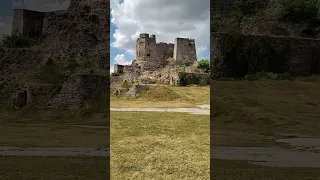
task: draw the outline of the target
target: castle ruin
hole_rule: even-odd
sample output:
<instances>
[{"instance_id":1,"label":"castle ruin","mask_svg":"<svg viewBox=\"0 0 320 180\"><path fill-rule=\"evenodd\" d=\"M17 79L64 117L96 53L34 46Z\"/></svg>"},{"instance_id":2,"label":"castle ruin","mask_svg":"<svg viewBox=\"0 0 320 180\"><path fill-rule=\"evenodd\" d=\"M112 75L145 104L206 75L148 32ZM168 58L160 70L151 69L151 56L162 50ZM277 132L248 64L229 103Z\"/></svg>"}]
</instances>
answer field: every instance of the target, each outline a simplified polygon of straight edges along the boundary
<instances>
[{"instance_id":1,"label":"castle ruin","mask_svg":"<svg viewBox=\"0 0 320 180\"><path fill-rule=\"evenodd\" d=\"M212 78L217 79L221 77L244 77L250 74L254 74L258 72L268 72L280 74L284 73L288 73L295 76L309 76L315 74L320 74L320 40L311 36L309 37L305 32L312 31L307 23L296 24L291 22L277 21L272 16L272 19L264 19L259 22L260 16L254 15L242 19L241 23L234 29L238 32L228 32L225 27L210 34L211 48L210 52L211 56L211 74ZM217 0L211 2L211 21L222 22L232 25L233 21L232 18L235 5L234 1L230 0ZM273 8L272 4L268 4L268 1L263 4L259 4L261 12L268 12L268 8Z\"/></svg>"},{"instance_id":2,"label":"castle ruin","mask_svg":"<svg viewBox=\"0 0 320 180\"><path fill-rule=\"evenodd\" d=\"M109 63L109 42L110 21L109 2L104 0L70 0L70 6L66 10L47 12L41 12L24 9L14 9L13 13L12 34L23 36L37 40L36 44L33 44L24 48L0 48L0 81L0 86L13 96L2 101L4 104L9 105L18 109L31 104L40 104L44 107L56 109L66 109L89 108L93 107L93 104L104 99L104 102L108 102L109 94L109 72L107 71ZM32 80L24 78L26 73L41 72L47 67L56 69L58 73L53 76L59 76L59 81L44 80L48 75L44 74L40 77L36 76ZM85 66L82 62L88 62ZM71 67L72 62L75 66Z\"/></svg>"},{"instance_id":3,"label":"castle ruin","mask_svg":"<svg viewBox=\"0 0 320 180\"><path fill-rule=\"evenodd\" d=\"M41 35L43 28L44 17L45 13L41 12L28 10L24 9L14 9L13 15L13 19L12 32L14 34L22 35L28 37L38 37Z\"/></svg>"},{"instance_id":4,"label":"castle ruin","mask_svg":"<svg viewBox=\"0 0 320 180\"><path fill-rule=\"evenodd\" d=\"M131 67L136 67L139 69L147 71L152 71L165 66L168 64L168 59L171 58L175 59L175 65L182 66L188 59L192 63L198 60L197 59L195 44L195 40L186 38L176 38L174 44L161 42L157 43L156 40L156 36L154 35L148 36L150 35L146 33L142 33L139 37L136 42L136 59L132 63ZM117 64L116 63L114 69L115 73L122 73L126 71L130 67Z\"/></svg>"}]
</instances>

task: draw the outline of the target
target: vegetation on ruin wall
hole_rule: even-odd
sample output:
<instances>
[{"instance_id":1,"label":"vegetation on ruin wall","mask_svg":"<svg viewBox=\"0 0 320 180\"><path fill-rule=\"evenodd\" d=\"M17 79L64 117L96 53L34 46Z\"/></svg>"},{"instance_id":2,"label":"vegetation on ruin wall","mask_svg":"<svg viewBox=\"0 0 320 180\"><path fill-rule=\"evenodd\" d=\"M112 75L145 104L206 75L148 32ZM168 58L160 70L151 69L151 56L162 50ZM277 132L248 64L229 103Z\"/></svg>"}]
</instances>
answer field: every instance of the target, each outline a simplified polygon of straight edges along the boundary
<instances>
[{"instance_id":1,"label":"vegetation on ruin wall","mask_svg":"<svg viewBox=\"0 0 320 180\"><path fill-rule=\"evenodd\" d=\"M297 21L301 20L318 19L319 21L319 15L320 5L318 0L280 0L280 2L282 6L282 18Z\"/></svg>"},{"instance_id":2,"label":"vegetation on ruin wall","mask_svg":"<svg viewBox=\"0 0 320 180\"><path fill-rule=\"evenodd\" d=\"M32 38L30 38L23 36L17 35L13 34L15 35L4 35L1 40L1 46L8 48L14 48L29 47L35 45L37 42L37 40Z\"/></svg>"},{"instance_id":3,"label":"vegetation on ruin wall","mask_svg":"<svg viewBox=\"0 0 320 180\"><path fill-rule=\"evenodd\" d=\"M233 7L233 11L230 15L228 19L225 19L215 18L211 20L211 32L240 32L239 26L240 27L241 20L246 16L251 16L256 14L263 8L268 4L265 0L238 0L234 2Z\"/></svg>"},{"instance_id":4,"label":"vegetation on ruin wall","mask_svg":"<svg viewBox=\"0 0 320 180\"><path fill-rule=\"evenodd\" d=\"M227 19L223 19L217 18L211 19L211 32L240 32L240 23L244 17L249 17L256 16L263 17L262 10L267 7L268 1L262 0L236 0L233 6L233 11ZM274 2L278 4L279 9L274 9L275 12L279 12L279 20L300 21L316 20L319 21L320 19L320 4L318 0L278 0Z\"/></svg>"},{"instance_id":5,"label":"vegetation on ruin wall","mask_svg":"<svg viewBox=\"0 0 320 180\"><path fill-rule=\"evenodd\" d=\"M188 59L186 61L185 59L184 66L189 67L192 65L192 61Z\"/></svg>"},{"instance_id":6,"label":"vegetation on ruin wall","mask_svg":"<svg viewBox=\"0 0 320 180\"><path fill-rule=\"evenodd\" d=\"M198 61L197 68L202 69L206 71L210 70L210 61L206 59L202 59Z\"/></svg>"},{"instance_id":7,"label":"vegetation on ruin wall","mask_svg":"<svg viewBox=\"0 0 320 180\"><path fill-rule=\"evenodd\" d=\"M282 73L287 70L286 63L288 61L287 52L288 45L284 44L277 44L272 42L273 39L267 38L268 37L258 39L254 36L248 36L246 37L238 33L230 33L221 35L221 52L224 59L224 63L230 68L231 76L242 77L249 73L250 74L258 72L269 72ZM218 61L214 60L215 64Z\"/></svg>"},{"instance_id":8,"label":"vegetation on ruin wall","mask_svg":"<svg viewBox=\"0 0 320 180\"><path fill-rule=\"evenodd\" d=\"M181 86L196 85L200 84L200 79L197 77L193 75L188 75L188 74L184 72L180 72L179 75L179 85Z\"/></svg>"}]
</instances>

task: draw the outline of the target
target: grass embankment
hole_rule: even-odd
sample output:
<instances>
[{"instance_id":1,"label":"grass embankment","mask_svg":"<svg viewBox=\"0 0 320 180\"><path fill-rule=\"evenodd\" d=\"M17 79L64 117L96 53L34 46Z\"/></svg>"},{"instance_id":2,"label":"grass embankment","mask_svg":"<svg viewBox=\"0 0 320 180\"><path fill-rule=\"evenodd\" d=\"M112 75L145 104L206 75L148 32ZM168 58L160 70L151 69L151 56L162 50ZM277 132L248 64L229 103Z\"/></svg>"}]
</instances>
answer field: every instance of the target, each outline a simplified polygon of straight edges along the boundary
<instances>
[{"instance_id":1,"label":"grass embankment","mask_svg":"<svg viewBox=\"0 0 320 180\"><path fill-rule=\"evenodd\" d=\"M280 138L285 138L303 135L307 135L315 137L320 137L320 79L316 77L310 77L306 78L300 78L293 81L287 80L278 80L237 81L233 82L227 81L211 81L211 138L213 138L212 146L263 146L274 145L274 140Z\"/></svg>"},{"instance_id":2,"label":"grass embankment","mask_svg":"<svg viewBox=\"0 0 320 180\"><path fill-rule=\"evenodd\" d=\"M114 108L127 108L131 107L140 108L177 108L192 107L196 107L197 105L208 104L210 103L210 86L198 87L184 87L162 86L150 86L149 90L141 94L137 97L131 98L133 97L125 97L124 94L118 97L111 95L111 99L110 106Z\"/></svg>"},{"instance_id":3,"label":"grass embankment","mask_svg":"<svg viewBox=\"0 0 320 180\"><path fill-rule=\"evenodd\" d=\"M202 179L209 179L209 161L210 155L209 146L209 116L203 115L192 115L184 113L170 113L128 112L111 112L111 179Z\"/></svg>"}]
</instances>

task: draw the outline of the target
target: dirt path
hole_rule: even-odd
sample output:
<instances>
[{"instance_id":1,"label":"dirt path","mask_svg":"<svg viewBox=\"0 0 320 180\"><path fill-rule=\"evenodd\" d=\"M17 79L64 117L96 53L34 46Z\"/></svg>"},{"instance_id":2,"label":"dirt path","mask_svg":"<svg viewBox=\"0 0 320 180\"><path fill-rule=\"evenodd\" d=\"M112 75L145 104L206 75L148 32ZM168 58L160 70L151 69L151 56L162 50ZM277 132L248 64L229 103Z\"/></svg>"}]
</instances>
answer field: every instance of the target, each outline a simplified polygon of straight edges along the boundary
<instances>
[{"instance_id":1,"label":"dirt path","mask_svg":"<svg viewBox=\"0 0 320 180\"><path fill-rule=\"evenodd\" d=\"M208 105L200 105L199 108L110 108L110 111L116 111L133 112L176 112L193 114L206 115L210 115L210 106Z\"/></svg>"},{"instance_id":2,"label":"dirt path","mask_svg":"<svg viewBox=\"0 0 320 180\"><path fill-rule=\"evenodd\" d=\"M320 168L320 140L311 138L295 138L291 139L281 139L276 141L286 143L293 147L289 149L285 149L278 147L215 147L211 149L211 158L214 159L237 160L243 160L248 161L255 164L268 166L281 167L313 167Z\"/></svg>"},{"instance_id":3,"label":"dirt path","mask_svg":"<svg viewBox=\"0 0 320 180\"><path fill-rule=\"evenodd\" d=\"M49 148L42 148L30 147L26 148L16 147L0 147L0 156L44 156L48 157L61 156L73 156L73 157L77 156L82 157L80 156L99 157L106 157L110 156L110 152L109 149L105 148L97 148L99 149L91 148L79 148L67 147L61 148L63 147Z\"/></svg>"}]
</instances>

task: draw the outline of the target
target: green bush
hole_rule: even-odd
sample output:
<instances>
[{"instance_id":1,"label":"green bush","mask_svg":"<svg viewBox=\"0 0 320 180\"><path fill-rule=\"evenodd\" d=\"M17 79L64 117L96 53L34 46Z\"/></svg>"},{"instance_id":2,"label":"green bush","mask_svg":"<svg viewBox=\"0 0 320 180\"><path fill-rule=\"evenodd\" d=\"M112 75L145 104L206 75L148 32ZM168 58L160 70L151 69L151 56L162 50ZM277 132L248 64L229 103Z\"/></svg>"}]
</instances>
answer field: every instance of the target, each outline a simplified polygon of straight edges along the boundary
<instances>
[{"instance_id":1,"label":"green bush","mask_svg":"<svg viewBox=\"0 0 320 180\"><path fill-rule=\"evenodd\" d=\"M36 44L36 40L34 39L23 36L18 35L14 34L15 35L4 35L2 39L1 40L1 44L3 47L10 48L28 47L29 47Z\"/></svg>"},{"instance_id":2,"label":"green bush","mask_svg":"<svg viewBox=\"0 0 320 180\"><path fill-rule=\"evenodd\" d=\"M282 74L277 74L276 79L279 80L294 80L294 77L289 73L286 72Z\"/></svg>"},{"instance_id":3,"label":"green bush","mask_svg":"<svg viewBox=\"0 0 320 180\"><path fill-rule=\"evenodd\" d=\"M177 60L171 57L170 57L165 61L167 61L169 65L174 65L176 61Z\"/></svg>"},{"instance_id":4,"label":"green bush","mask_svg":"<svg viewBox=\"0 0 320 180\"><path fill-rule=\"evenodd\" d=\"M266 4L267 2L263 0L237 0L235 3L236 7L238 11L239 12L243 15L251 15L256 13L261 9L266 6Z\"/></svg>"},{"instance_id":5,"label":"green bush","mask_svg":"<svg viewBox=\"0 0 320 180\"><path fill-rule=\"evenodd\" d=\"M68 66L65 68L72 70L73 70L80 66L80 65L75 58L70 58L68 61Z\"/></svg>"},{"instance_id":6,"label":"green bush","mask_svg":"<svg viewBox=\"0 0 320 180\"><path fill-rule=\"evenodd\" d=\"M294 20L301 20L314 19L318 19L319 8L319 4L318 0L280 0L282 7L283 18Z\"/></svg>"},{"instance_id":7,"label":"green bush","mask_svg":"<svg viewBox=\"0 0 320 180\"><path fill-rule=\"evenodd\" d=\"M187 68L188 67L192 65L192 61L188 59L186 60L185 60L184 64Z\"/></svg>"},{"instance_id":8,"label":"green bush","mask_svg":"<svg viewBox=\"0 0 320 180\"><path fill-rule=\"evenodd\" d=\"M197 68L206 70L210 69L210 61L206 59L203 59L199 61L198 62Z\"/></svg>"},{"instance_id":9,"label":"green bush","mask_svg":"<svg viewBox=\"0 0 320 180\"><path fill-rule=\"evenodd\" d=\"M187 73L183 72L180 72L179 75L180 86L186 86L194 84L195 85L200 84L200 79L198 77L191 75L188 76Z\"/></svg>"},{"instance_id":10,"label":"green bush","mask_svg":"<svg viewBox=\"0 0 320 180\"><path fill-rule=\"evenodd\" d=\"M125 80L122 84L121 87L126 88L124 89L129 90L130 88L133 84L133 82L131 82L131 83Z\"/></svg>"},{"instance_id":11,"label":"green bush","mask_svg":"<svg viewBox=\"0 0 320 180\"><path fill-rule=\"evenodd\" d=\"M120 76L120 74L118 73L111 73L111 76Z\"/></svg>"},{"instance_id":12,"label":"green bush","mask_svg":"<svg viewBox=\"0 0 320 180\"><path fill-rule=\"evenodd\" d=\"M256 74L250 74L246 76L245 79L249 81L252 81L259 80L259 76Z\"/></svg>"},{"instance_id":13,"label":"green bush","mask_svg":"<svg viewBox=\"0 0 320 180\"><path fill-rule=\"evenodd\" d=\"M52 62L51 64L47 64L41 67L39 70L36 74L36 79L37 79L44 83L57 84L61 83L64 80L65 76L60 68L56 63Z\"/></svg>"}]
</instances>

